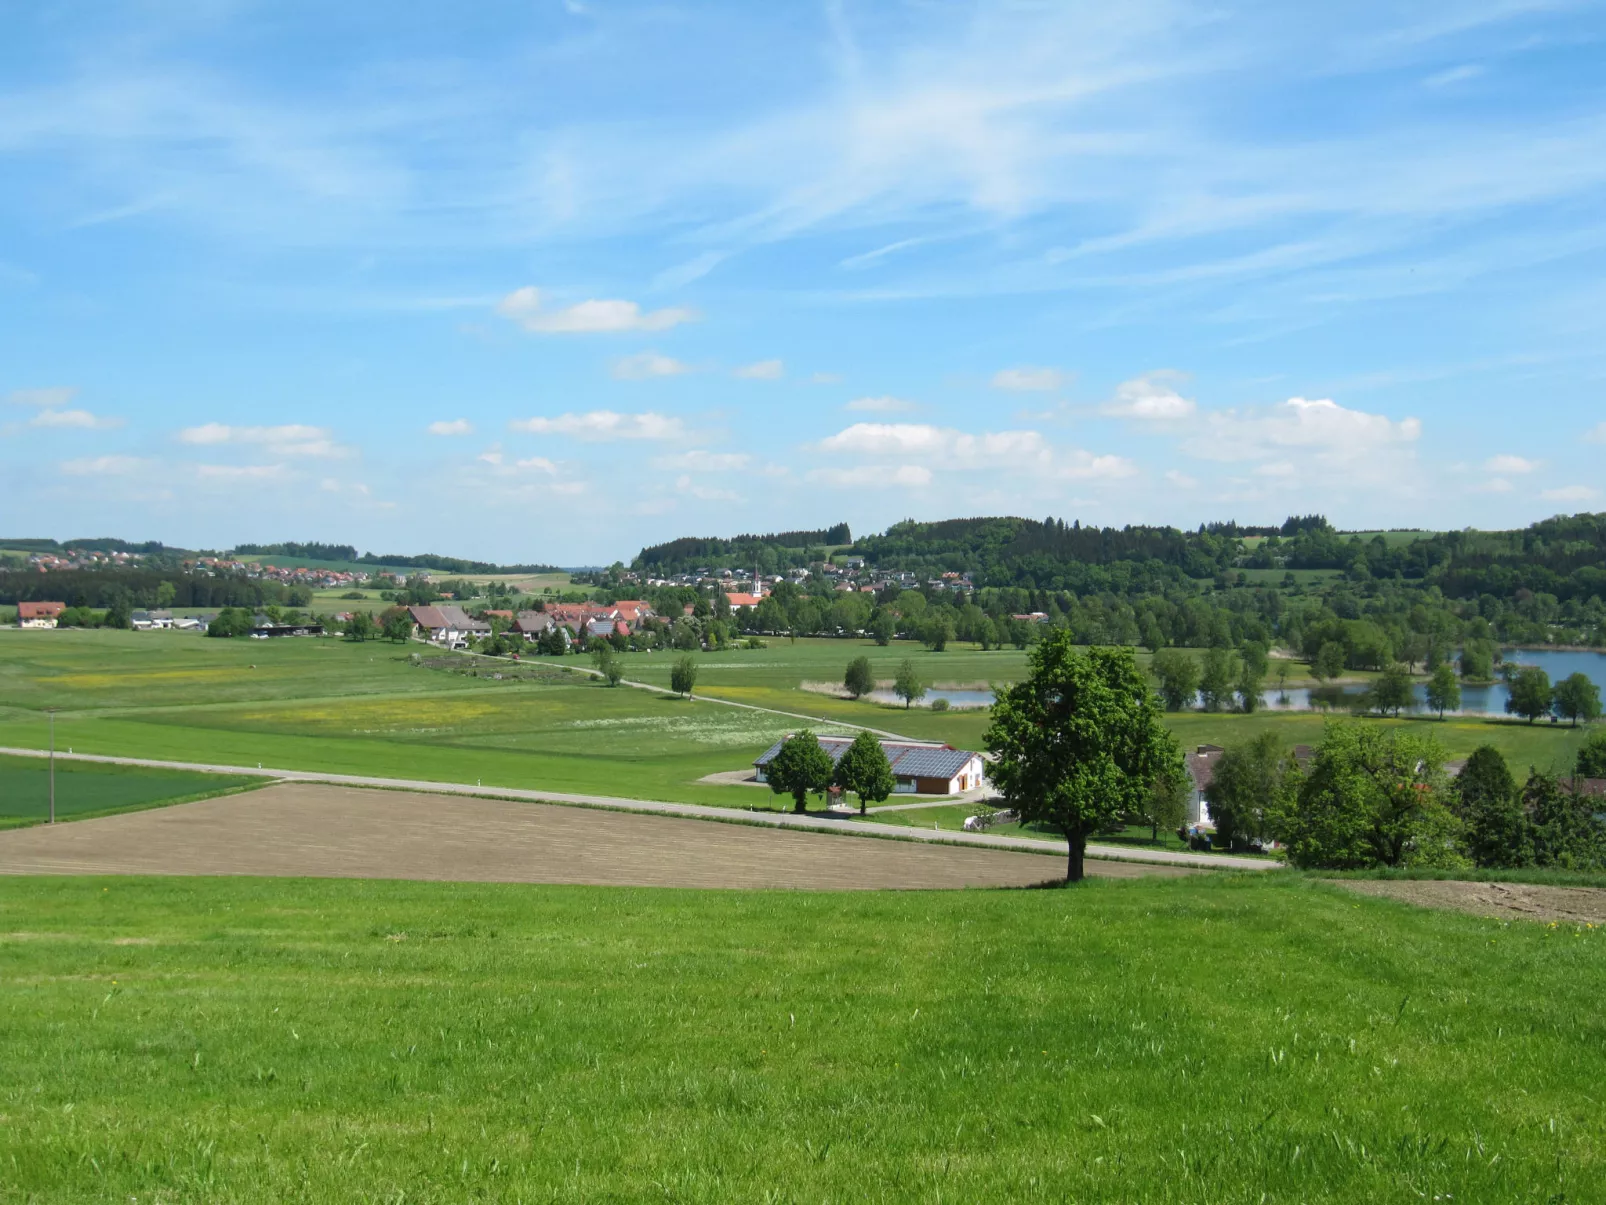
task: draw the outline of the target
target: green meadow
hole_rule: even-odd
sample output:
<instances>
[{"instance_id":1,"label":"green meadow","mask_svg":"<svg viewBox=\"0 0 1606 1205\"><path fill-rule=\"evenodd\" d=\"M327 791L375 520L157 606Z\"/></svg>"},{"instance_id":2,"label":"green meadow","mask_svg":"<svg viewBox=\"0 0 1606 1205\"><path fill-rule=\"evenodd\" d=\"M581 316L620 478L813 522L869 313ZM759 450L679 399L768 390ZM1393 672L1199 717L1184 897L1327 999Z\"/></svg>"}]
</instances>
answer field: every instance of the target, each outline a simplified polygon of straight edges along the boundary
<instances>
[{"instance_id":1,"label":"green meadow","mask_svg":"<svg viewBox=\"0 0 1606 1205\"><path fill-rule=\"evenodd\" d=\"M513 678L510 664L463 658L454 664L474 672L449 672L410 663L420 646L335 640L212 640L191 633L0 630L0 746L45 748L49 738L45 709L56 708L57 748L97 754L445 781L752 807L780 806L763 790L699 782L706 775L745 767L774 740L808 722L824 733L860 724L901 735L980 748L988 720L985 710L943 712L840 698L806 686L833 686L850 658L865 654L883 680L907 657L931 684L973 686L1017 680L1025 671L1024 653L957 647L936 654L914 645L831 640L769 641L766 648L699 654L697 701L623 687L610 689L583 672L588 660L528 659ZM1517 766L1564 767L1583 738L1582 730L1505 721L1409 719L1383 722L1430 727L1456 757L1489 740ZM1181 713L1168 718L1184 745L1233 743L1271 727L1289 744L1320 740L1323 716L1265 711L1252 715ZM627 654L627 677L667 687L673 653Z\"/></svg>"},{"instance_id":2,"label":"green meadow","mask_svg":"<svg viewBox=\"0 0 1606 1205\"><path fill-rule=\"evenodd\" d=\"M1074 890L848 894L667 891L320 880L45 878L0 880L0 1201L702 1201L1585 1202L1604 1198L1606 1130L1598 1099L1606 1074L1606 931L1492 921L1355 896L1307 879L1228 876L1088 883Z\"/></svg>"}]
</instances>

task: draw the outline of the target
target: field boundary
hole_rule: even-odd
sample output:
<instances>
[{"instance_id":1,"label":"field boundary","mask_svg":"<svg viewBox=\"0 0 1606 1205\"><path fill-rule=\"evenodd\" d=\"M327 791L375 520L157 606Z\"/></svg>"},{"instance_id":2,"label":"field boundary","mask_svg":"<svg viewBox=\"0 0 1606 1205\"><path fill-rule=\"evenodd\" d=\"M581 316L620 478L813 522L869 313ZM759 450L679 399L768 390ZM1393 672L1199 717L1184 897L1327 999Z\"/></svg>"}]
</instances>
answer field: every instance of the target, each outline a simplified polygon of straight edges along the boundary
<instances>
[{"instance_id":1,"label":"field boundary","mask_svg":"<svg viewBox=\"0 0 1606 1205\"><path fill-rule=\"evenodd\" d=\"M276 784L277 779L264 778L260 781L207 791L196 792L176 797L87 812L79 812L58 816L54 823L58 825L164 808L236 795L260 790ZM48 817L0 817L0 833L50 824ZM75 757L57 754L65 760L79 760Z\"/></svg>"},{"instance_id":2,"label":"field boundary","mask_svg":"<svg viewBox=\"0 0 1606 1205\"><path fill-rule=\"evenodd\" d=\"M934 833L928 837L920 829L788 813L761 813L714 806L500 787L349 775L273 768L228 766L57 752L57 759L262 777L271 780L496 798L512 801L586 807L808 831L1040 853L1064 858L1067 848L1059 842L983 834ZM1164 851L1141 851L1089 844L1086 856L1103 860L1193 867L1205 869L1265 871L1278 865L1221 855L1204 856ZM46 751L0 747L0 753L44 758L50 755Z\"/></svg>"}]
</instances>

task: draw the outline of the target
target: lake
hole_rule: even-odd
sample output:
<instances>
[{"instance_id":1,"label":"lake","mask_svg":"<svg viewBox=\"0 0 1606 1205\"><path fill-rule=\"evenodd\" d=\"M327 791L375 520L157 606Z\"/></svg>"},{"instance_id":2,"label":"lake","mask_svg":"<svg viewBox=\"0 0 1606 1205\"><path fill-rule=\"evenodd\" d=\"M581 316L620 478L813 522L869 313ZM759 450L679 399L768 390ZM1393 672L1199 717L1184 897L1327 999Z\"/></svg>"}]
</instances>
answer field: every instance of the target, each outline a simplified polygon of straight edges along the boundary
<instances>
[{"instance_id":1,"label":"lake","mask_svg":"<svg viewBox=\"0 0 1606 1205\"><path fill-rule=\"evenodd\" d=\"M1542 667L1553 683L1580 671L1606 693L1606 652L1535 649L1508 649L1503 651L1505 662ZM1264 692L1265 708L1272 711L1348 710L1352 702L1367 689L1360 685L1289 689L1281 692L1271 683ZM1503 681L1485 685L1463 684L1461 715L1504 715L1509 693ZM918 706L928 706L938 699L945 699L951 709L989 708L994 700L994 692L984 689L931 689ZM1414 685L1415 703L1413 711L1427 711L1425 682ZM877 690L868 696L878 702L899 705L902 701L889 690Z\"/></svg>"}]
</instances>

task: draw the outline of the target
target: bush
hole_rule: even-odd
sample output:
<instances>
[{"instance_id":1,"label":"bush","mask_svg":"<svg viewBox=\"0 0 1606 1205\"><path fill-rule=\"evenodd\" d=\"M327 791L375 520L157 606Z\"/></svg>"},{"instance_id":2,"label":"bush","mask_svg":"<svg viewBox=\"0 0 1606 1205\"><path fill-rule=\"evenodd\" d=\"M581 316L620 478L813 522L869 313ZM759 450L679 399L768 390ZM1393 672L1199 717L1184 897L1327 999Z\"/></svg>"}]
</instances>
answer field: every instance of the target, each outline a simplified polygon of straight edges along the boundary
<instances>
[{"instance_id":1,"label":"bush","mask_svg":"<svg viewBox=\"0 0 1606 1205\"><path fill-rule=\"evenodd\" d=\"M945 712L949 710L950 706L950 701L946 698L936 698L929 706L929 710L933 712Z\"/></svg>"}]
</instances>

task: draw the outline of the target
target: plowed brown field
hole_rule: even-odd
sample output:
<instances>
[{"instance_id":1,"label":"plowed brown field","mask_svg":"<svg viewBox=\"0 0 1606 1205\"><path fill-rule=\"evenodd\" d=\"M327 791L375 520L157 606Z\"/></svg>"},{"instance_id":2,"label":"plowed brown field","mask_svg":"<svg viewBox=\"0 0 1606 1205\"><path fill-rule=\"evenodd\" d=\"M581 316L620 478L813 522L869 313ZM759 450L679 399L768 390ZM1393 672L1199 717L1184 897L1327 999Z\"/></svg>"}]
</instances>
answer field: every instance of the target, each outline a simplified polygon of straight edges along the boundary
<instances>
[{"instance_id":1,"label":"plowed brown field","mask_svg":"<svg viewBox=\"0 0 1606 1205\"><path fill-rule=\"evenodd\" d=\"M1060 858L1034 854L787 831L677 818L478 798L287 783L236 796L79 822L0 832L0 874L254 875L725 888L904 889L1031 885L1064 874ZM1192 874L1183 868L1089 861L1088 873L1122 876Z\"/></svg>"}]
</instances>

